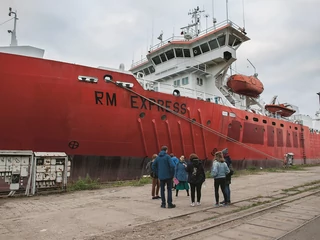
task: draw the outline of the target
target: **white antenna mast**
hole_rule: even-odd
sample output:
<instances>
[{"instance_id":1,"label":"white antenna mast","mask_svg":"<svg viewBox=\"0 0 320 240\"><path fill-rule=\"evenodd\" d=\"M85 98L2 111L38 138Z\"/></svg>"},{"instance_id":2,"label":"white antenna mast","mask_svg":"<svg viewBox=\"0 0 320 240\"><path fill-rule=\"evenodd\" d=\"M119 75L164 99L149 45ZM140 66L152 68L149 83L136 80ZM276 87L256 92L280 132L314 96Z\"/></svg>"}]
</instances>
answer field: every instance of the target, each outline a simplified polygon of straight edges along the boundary
<instances>
[{"instance_id":1,"label":"white antenna mast","mask_svg":"<svg viewBox=\"0 0 320 240\"><path fill-rule=\"evenodd\" d=\"M228 0L226 0L226 12L227 24L229 22L228 13Z\"/></svg>"},{"instance_id":2,"label":"white antenna mast","mask_svg":"<svg viewBox=\"0 0 320 240\"><path fill-rule=\"evenodd\" d=\"M244 4L244 0L242 0L243 10L243 32L245 32L245 17Z\"/></svg>"},{"instance_id":3,"label":"white antenna mast","mask_svg":"<svg viewBox=\"0 0 320 240\"><path fill-rule=\"evenodd\" d=\"M154 31L154 17L152 17L152 35L151 42L150 51L153 45Z\"/></svg>"},{"instance_id":4,"label":"white antenna mast","mask_svg":"<svg viewBox=\"0 0 320 240\"><path fill-rule=\"evenodd\" d=\"M212 0L212 14L213 26L215 30L215 26L216 22L217 22L215 17L214 16L214 0Z\"/></svg>"},{"instance_id":5,"label":"white antenna mast","mask_svg":"<svg viewBox=\"0 0 320 240\"><path fill-rule=\"evenodd\" d=\"M206 34L208 29L207 23L207 19L208 21L209 14L206 14L204 15L206 19Z\"/></svg>"},{"instance_id":6,"label":"white antenna mast","mask_svg":"<svg viewBox=\"0 0 320 240\"><path fill-rule=\"evenodd\" d=\"M11 42L10 46L16 46L18 45L16 35L16 22L18 19L17 15L17 11L13 12L11 7L9 7L9 14L7 15L11 16L11 14L14 14L14 29L12 30L8 30L8 33L11 33Z\"/></svg>"}]
</instances>

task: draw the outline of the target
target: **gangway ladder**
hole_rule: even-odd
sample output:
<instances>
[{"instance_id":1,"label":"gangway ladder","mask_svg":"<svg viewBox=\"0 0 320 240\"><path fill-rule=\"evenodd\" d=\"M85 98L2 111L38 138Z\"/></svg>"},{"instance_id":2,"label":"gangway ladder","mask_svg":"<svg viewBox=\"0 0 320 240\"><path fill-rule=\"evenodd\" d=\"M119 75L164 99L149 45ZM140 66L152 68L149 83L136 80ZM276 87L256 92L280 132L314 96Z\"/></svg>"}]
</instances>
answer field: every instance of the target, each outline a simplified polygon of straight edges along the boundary
<instances>
[{"instance_id":1,"label":"gangway ladder","mask_svg":"<svg viewBox=\"0 0 320 240\"><path fill-rule=\"evenodd\" d=\"M306 160L305 145L304 130L303 126L302 128L301 126L300 140L301 154L303 158L303 163L306 164Z\"/></svg>"}]
</instances>

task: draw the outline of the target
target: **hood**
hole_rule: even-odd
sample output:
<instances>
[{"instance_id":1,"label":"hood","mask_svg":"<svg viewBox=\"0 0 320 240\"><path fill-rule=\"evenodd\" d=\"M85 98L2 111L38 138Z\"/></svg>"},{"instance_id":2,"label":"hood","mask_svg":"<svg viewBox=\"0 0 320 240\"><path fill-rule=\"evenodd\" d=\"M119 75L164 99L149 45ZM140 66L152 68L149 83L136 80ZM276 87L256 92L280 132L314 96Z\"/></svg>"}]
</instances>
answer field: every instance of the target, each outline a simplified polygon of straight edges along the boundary
<instances>
[{"instance_id":1,"label":"hood","mask_svg":"<svg viewBox=\"0 0 320 240\"><path fill-rule=\"evenodd\" d=\"M165 151L161 151L159 154L160 157L162 157L166 155L166 152Z\"/></svg>"},{"instance_id":2,"label":"hood","mask_svg":"<svg viewBox=\"0 0 320 240\"><path fill-rule=\"evenodd\" d=\"M199 166L197 165L201 164L200 160L197 158L192 159L191 161L194 166Z\"/></svg>"}]
</instances>

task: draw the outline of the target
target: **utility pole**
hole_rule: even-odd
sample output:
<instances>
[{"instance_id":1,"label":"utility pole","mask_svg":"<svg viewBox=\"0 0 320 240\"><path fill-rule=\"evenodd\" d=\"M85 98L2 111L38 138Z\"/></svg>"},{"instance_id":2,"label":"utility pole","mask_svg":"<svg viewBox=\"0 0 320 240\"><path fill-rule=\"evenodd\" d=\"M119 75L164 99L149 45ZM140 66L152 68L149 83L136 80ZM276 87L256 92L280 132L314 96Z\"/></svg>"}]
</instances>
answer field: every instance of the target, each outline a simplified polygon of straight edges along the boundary
<instances>
[{"instance_id":1,"label":"utility pole","mask_svg":"<svg viewBox=\"0 0 320 240\"><path fill-rule=\"evenodd\" d=\"M18 19L17 15L17 11L13 12L11 7L9 7L9 16L11 16L11 14L14 14L14 29L12 30L8 30L8 33L11 33L11 42L10 46L16 46L18 45L16 35L16 22Z\"/></svg>"}]
</instances>

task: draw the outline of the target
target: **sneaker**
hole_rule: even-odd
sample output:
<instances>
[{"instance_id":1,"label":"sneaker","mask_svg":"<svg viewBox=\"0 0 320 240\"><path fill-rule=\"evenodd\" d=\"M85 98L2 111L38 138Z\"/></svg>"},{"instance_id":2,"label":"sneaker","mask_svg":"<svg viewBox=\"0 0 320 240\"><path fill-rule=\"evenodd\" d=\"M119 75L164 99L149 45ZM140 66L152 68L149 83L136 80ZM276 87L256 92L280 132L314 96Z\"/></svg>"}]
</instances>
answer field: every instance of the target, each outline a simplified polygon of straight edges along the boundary
<instances>
[{"instance_id":1,"label":"sneaker","mask_svg":"<svg viewBox=\"0 0 320 240\"><path fill-rule=\"evenodd\" d=\"M166 208L166 205L162 204L161 203L161 208Z\"/></svg>"},{"instance_id":2,"label":"sneaker","mask_svg":"<svg viewBox=\"0 0 320 240\"><path fill-rule=\"evenodd\" d=\"M175 208L177 206L175 204L172 204L168 205L168 208Z\"/></svg>"},{"instance_id":3,"label":"sneaker","mask_svg":"<svg viewBox=\"0 0 320 240\"><path fill-rule=\"evenodd\" d=\"M218 207L223 206L221 204L217 203L213 206Z\"/></svg>"},{"instance_id":4,"label":"sneaker","mask_svg":"<svg viewBox=\"0 0 320 240\"><path fill-rule=\"evenodd\" d=\"M192 201L191 206L194 207L195 205L194 201L193 203Z\"/></svg>"},{"instance_id":5,"label":"sneaker","mask_svg":"<svg viewBox=\"0 0 320 240\"><path fill-rule=\"evenodd\" d=\"M155 196L153 196L152 199L159 199Z\"/></svg>"},{"instance_id":6,"label":"sneaker","mask_svg":"<svg viewBox=\"0 0 320 240\"><path fill-rule=\"evenodd\" d=\"M199 202L197 202L196 205L199 206L202 204Z\"/></svg>"},{"instance_id":7,"label":"sneaker","mask_svg":"<svg viewBox=\"0 0 320 240\"><path fill-rule=\"evenodd\" d=\"M221 203L220 201L220 204L224 204L225 202L226 201L222 201Z\"/></svg>"}]
</instances>

